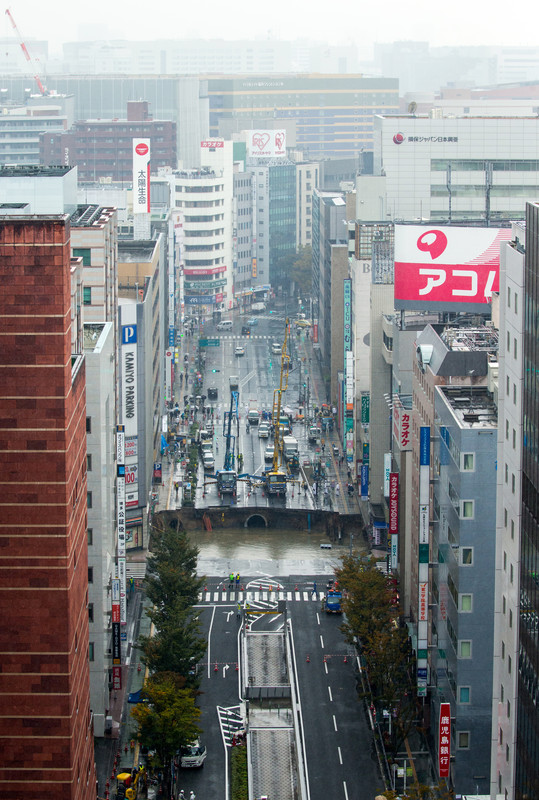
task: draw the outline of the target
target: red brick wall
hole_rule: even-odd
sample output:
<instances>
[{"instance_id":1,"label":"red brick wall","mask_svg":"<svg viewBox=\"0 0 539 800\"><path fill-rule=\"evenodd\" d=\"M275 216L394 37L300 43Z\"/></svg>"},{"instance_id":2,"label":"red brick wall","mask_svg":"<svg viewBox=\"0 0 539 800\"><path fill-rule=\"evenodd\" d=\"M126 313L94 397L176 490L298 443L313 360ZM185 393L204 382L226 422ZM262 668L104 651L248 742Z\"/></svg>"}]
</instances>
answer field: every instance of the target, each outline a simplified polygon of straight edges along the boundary
<instances>
[{"instance_id":1,"label":"red brick wall","mask_svg":"<svg viewBox=\"0 0 539 800\"><path fill-rule=\"evenodd\" d=\"M71 293L69 224L65 218L0 218L0 486L0 697L0 799L87 800L95 798L95 775L89 700L87 582L85 382L84 361L73 372L70 348Z\"/></svg>"}]
</instances>

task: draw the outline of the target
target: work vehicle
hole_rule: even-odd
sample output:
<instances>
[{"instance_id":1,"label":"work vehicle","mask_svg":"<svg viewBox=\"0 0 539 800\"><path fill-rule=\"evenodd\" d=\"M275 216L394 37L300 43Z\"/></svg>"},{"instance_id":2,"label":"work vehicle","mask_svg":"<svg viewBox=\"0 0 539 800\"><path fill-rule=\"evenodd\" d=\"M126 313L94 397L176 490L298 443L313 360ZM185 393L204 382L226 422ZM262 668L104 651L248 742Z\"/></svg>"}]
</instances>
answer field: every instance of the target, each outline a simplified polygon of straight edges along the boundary
<instances>
[{"instance_id":1,"label":"work vehicle","mask_svg":"<svg viewBox=\"0 0 539 800\"><path fill-rule=\"evenodd\" d=\"M233 327L233 321L231 320L222 320L222 321L218 323L217 328L218 331L222 331L229 330Z\"/></svg>"},{"instance_id":2,"label":"work vehicle","mask_svg":"<svg viewBox=\"0 0 539 800\"><path fill-rule=\"evenodd\" d=\"M239 387L239 377L235 375L231 375L229 378L229 384L231 392L238 391Z\"/></svg>"},{"instance_id":3,"label":"work vehicle","mask_svg":"<svg viewBox=\"0 0 539 800\"><path fill-rule=\"evenodd\" d=\"M342 593L333 587L326 591L326 594L323 601L323 609L328 613L342 613L342 609L341 605L342 601Z\"/></svg>"},{"instance_id":4,"label":"work vehicle","mask_svg":"<svg viewBox=\"0 0 539 800\"><path fill-rule=\"evenodd\" d=\"M239 393L235 390L231 390L230 410L225 412L223 420L223 433L226 444L224 463L223 469L216 472L216 478L219 497L223 494L236 494L237 474L234 468L234 450L235 438L232 433L232 419L238 419L238 405ZM237 377L230 377L231 389L233 380L238 381Z\"/></svg>"},{"instance_id":5,"label":"work vehicle","mask_svg":"<svg viewBox=\"0 0 539 800\"><path fill-rule=\"evenodd\" d=\"M251 307L251 311L254 313L263 313L266 309L266 304L263 302L254 302Z\"/></svg>"},{"instance_id":6,"label":"work vehicle","mask_svg":"<svg viewBox=\"0 0 539 800\"><path fill-rule=\"evenodd\" d=\"M250 425L257 425L259 424L259 420L260 418L258 409L254 408L250 408L247 415L247 419Z\"/></svg>"},{"instance_id":7,"label":"work vehicle","mask_svg":"<svg viewBox=\"0 0 539 800\"><path fill-rule=\"evenodd\" d=\"M290 435L292 431L291 427L290 418L285 415L281 415L279 419L279 423L280 429L284 430L284 435Z\"/></svg>"},{"instance_id":8,"label":"work vehicle","mask_svg":"<svg viewBox=\"0 0 539 800\"><path fill-rule=\"evenodd\" d=\"M145 782L146 770L142 766L137 769L124 768L120 768L117 777L117 787L115 797L119 800L134 800L143 793L142 788Z\"/></svg>"},{"instance_id":9,"label":"work vehicle","mask_svg":"<svg viewBox=\"0 0 539 800\"><path fill-rule=\"evenodd\" d=\"M270 432L270 427L268 423L263 422L259 424L258 433L259 438L269 438Z\"/></svg>"},{"instance_id":10,"label":"work vehicle","mask_svg":"<svg viewBox=\"0 0 539 800\"><path fill-rule=\"evenodd\" d=\"M245 354L245 349L243 346L239 345L235 347L234 355L237 356L244 356Z\"/></svg>"},{"instance_id":11,"label":"work vehicle","mask_svg":"<svg viewBox=\"0 0 539 800\"><path fill-rule=\"evenodd\" d=\"M321 429L316 426L310 426L308 432L308 439L309 443L317 443L321 437Z\"/></svg>"},{"instance_id":12,"label":"work vehicle","mask_svg":"<svg viewBox=\"0 0 539 800\"><path fill-rule=\"evenodd\" d=\"M207 391L207 395L209 400L217 400L218 398L218 389L215 387L209 387Z\"/></svg>"},{"instance_id":13,"label":"work vehicle","mask_svg":"<svg viewBox=\"0 0 539 800\"><path fill-rule=\"evenodd\" d=\"M267 461L273 461L274 451L274 445L270 443L266 447L264 453L264 460Z\"/></svg>"},{"instance_id":14,"label":"work vehicle","mask_svg":"<svg viewBox=\"0 0 539 800\"><path fill-rule=\"evenodd\" d=\"M284 340L281 349L281 368L280 373L279 388L274 390L272 414L272 420L274 428L274 447L273 462L271 466L264 474L264 489L268 495L278 495L285 496L287 488L287 476L280 463L281 453L280 427L279 422L281 417L282 395L288 387L288 376L290 357L287 352L287 342L289 325L289 321L287 318L285 326Z\"/></svg>"},{"instance_id":15,"label":"work vehicle","mask_svg":"<svg viewBox=\"0 0 539 800\"><path fill-rule=\"evenodd\" d=\"M290 461L293 456L299 456L299 448L297 439L294 436L286 435L282 437L283 452L283 456L285 461Z\"/></svg>"},{"instance_id":16,"label":"work vehicle","mask_svg":"<svg viewBox=\"0 0 539 800\"><path fill-rule=\"evenodd\" d=\"M340 450L338 446L334 443L332 443L332 448L333 454L335 457L339 457L340 455Z\"/></svg>"},{"instance_id":17,"label":"work vehicle","mask_svg":"<svg viewBox=\"0 0 539 800\"><path fill-rule=\"evenodd\" d=\"M213 448L212 441L210 440L205 440L200 443L200 447L202 455L204 455L204 453L213 453Z\"/></svg>"},{"instance_id":18,"label":"work vehicle","mask_svg":"<svg viewBox=\"0 0 539 800\"><path fill-rule=\"evenodd\" d=\"M200 744L198 739L190 745L181 748L180 753L180 766L183 768L195 768L202 767L206 758L207 752L206 747Z\"/></svg>"},{"instance_id":19,"label":"work vehicle","mask_svg":"<svg viewBox=\"0 0 539 800\"><path fill-rule=\"evenodd\" d=\"M213 471L215 468L215 460L214 456L212 452L207 451L202 454L203 466L205 471Z\"/></svg>"}]
</instances>

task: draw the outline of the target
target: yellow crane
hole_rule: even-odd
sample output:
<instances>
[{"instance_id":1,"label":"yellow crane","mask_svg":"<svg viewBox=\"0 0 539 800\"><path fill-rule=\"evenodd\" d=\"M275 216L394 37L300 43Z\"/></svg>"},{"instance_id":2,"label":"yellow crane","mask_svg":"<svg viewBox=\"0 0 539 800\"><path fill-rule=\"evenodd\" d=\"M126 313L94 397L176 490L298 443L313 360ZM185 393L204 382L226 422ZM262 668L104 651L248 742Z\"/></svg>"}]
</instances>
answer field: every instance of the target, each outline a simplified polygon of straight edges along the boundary
<instances>
[{"instance_id":1,"label":"yellow crane","mask_svg":"<svg viewBox=\"0 0 539 800\"><path fill-rule=\"evenodd\" d=\"M282 466L282 451L280 423L282 399L282 395L288 387L288 375L290 360L290 356L287 352L289 329L289 320L286 319L283 345L281 351L281 364L279 388L274 390L272 416L272 421L274 428L274 447L272 467L265 474L265 489L268 494L279 495L286 495L287 475Z\"/></svg>"}]
</instances>

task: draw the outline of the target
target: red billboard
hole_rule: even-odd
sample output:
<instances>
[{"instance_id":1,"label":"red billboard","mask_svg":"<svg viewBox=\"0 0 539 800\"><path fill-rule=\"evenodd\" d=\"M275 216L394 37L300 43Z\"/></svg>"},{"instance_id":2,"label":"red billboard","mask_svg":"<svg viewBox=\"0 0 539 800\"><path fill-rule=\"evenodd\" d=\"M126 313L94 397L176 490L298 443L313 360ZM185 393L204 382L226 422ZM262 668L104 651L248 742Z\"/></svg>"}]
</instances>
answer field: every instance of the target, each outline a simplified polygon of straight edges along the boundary
<instances>
[{"instance_id":1,"label":"red billboard","mask_svg":"<svg viewBox=\"0 0 539 800\"><path fill-rule=\"evenodd\" d=\"M395 225L395 251L394 296L396 309L418 309L427 307L433 310L469 311L484 312L486 304L491 303L492 293L499 290L499 260L501 243L511 238L511 229L442 226L438 227L431 225Z\"/></svg>"},{"instance_id":2,"label":"red billboard","mask_svg":"<svg viewBox=\"0 0 539 800\"><path fill-rule=\"evenodd\" d=\"M440 703L439 726L438 747L439 763L439 778L445 778L449 777L449 772L451 752L451 730L450 707L450 703Z\"/></svg>"},{"instance_id":3,"label":"red billboard","mask_svg":"<svg viewBox=\"0 0 539 800\"><path fill-rule=\"evenodd\" d=\"M399 526L399 510L398 506L399 484L399 473L392 472L389 476L389 534L397 534Z\"/></svg>"}]
</instances>

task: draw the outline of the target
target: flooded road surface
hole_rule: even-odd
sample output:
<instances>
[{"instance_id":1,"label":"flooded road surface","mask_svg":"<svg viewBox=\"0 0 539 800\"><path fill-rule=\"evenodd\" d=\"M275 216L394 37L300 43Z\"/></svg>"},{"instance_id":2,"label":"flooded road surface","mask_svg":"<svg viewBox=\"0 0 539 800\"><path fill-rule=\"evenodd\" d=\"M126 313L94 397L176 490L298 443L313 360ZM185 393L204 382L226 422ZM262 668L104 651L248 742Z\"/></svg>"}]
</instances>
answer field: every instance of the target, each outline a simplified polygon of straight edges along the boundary
<instances>
[{"instance_id":1,"label":"flooded road surface","mask_svg":"<svg viewBox=\"0 0 539 800\"><path fill-rule=\"evenodd\" d=\"M324 532L309 532L283 528L278 530L262 528L245 528L241 527L191 533L192 541L199 547L198 572L208 576L226 576L232 571L246 577L267 576L312 575L331 575L335 567L340 565L340 556L350 553L350 544L347 538L343 544L332 543L331 550L321 546L331 543ZM366 548L362 537L357 537L353 543L354 552L365 552Z\"/></svg>"}]
</instances>

